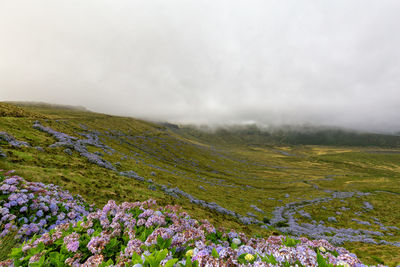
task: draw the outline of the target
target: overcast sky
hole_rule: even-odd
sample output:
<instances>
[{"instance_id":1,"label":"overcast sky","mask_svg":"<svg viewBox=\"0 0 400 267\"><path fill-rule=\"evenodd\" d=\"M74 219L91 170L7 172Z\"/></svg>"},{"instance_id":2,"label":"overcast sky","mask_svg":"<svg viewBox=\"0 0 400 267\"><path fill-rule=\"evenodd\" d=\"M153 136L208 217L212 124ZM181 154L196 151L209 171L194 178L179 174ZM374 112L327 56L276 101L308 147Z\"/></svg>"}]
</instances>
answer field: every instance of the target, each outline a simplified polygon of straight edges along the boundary
<instances>
[{"instance_id":1,"label":"overcast sky","mask_svg":"<svg viewBox=\"0 0 400 267\"><path fill-rule=\"evenodd\" d=\"M400 129L400 0L357 1L347 0L324 1L282 0L273 1L259 0L158 0L64 0L0 0L0 100L18 100L41 101L84 106L95 111L175 122L194 123L235 123L246 122L298 124L308 123L340 126L378 131Z\"/></svg>"}]
</instances>

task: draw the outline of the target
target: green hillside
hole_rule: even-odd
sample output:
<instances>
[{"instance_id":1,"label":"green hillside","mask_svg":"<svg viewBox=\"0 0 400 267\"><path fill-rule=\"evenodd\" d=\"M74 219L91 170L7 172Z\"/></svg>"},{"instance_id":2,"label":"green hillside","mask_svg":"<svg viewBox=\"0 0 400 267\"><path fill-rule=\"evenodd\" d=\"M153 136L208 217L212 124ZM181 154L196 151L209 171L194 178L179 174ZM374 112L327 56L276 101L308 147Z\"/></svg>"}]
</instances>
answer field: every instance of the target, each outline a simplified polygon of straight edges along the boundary
<instances>
[{"instance_id":1,"label":"green hillside","mask_svg":"<svg viewBox=\"0 0 400 267\"><path fill-rule=\"evenodd\" d=\"M371 147L400 148L400 134L382 134L356 131L341 128L310 126L278 126L266 128L259 127L256 125L249 125L223 126L211 128L206 126L201 127L191 126L184 126L177 128L172 125L167 125L172 130L179 130L179 132L208 142L214 142L217 144L246 144L259 146L272 145L283 145L287 144L294 145L311 145L334 146Z\"/></svg>"},{"instance_id":2,"label":"green hillside","mask_svg":"<svg viewBox=\"0 0 400 267\"><path fill-rule=\"evenodd\" d=\"M374 264L383 263L393 265L400 264L400 150L396 149L398 137L375 135L353 135L331 132L324 137L315 133L315 137L278 134L279 138L264 137L251 131L207 133L188 126L182 128L124 117L111 116L92 112L83 109L42 104L0 103L0 155L0 169L9 170L13 169L26 179L59 185L72 193L81 195L89 202L99 207L111 199L118 201L143 201L154 197L160 205L178 204L193 217L199 219L206 218L214 225L238 230L254 236L266 236L277 233L326 239L331 242L345 247L359 256L365 263ZM359 143L351 142L358 137L362 139ZM4 258L6 251L1 251L0 256Z\"/></svg>"}]
</instances>

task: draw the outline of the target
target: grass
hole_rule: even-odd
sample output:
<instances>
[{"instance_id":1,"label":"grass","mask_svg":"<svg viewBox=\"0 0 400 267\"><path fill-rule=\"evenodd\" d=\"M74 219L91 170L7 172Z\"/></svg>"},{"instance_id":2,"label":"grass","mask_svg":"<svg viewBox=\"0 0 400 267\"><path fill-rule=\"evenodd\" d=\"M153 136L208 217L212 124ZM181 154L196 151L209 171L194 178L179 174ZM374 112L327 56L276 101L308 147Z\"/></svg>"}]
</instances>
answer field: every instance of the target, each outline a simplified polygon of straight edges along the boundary
<instances>
[{"instance_id":1,"label":"grass","mask_svg":"<svg viewBox=\"0 0 400 267\"><path fill-rule=\"evenodd\" d=\"M4 237L0 239L0 261L7 259L8 254L11 252L12 248L13 248L19 245L18 241L13 237L15 237L15 233L9 233Z\"/></svg>"},{"instance_id":2,"label":"grass","mask_svg":"<svg viewBox=\"0 0 400 267\"><path fill-rule=\"evenodd\" d=\"M143 177L171 187L177 187L197 198L212 202L244 215L250 211L258 216L259 220L272 217L271 213L275 207L299 200L330 196L321 189L372 192L368 197L347 199L345 203L337 201L310 206L304 209L316 220L325 220L331 216L338 216L335 212L344 205L351 210L342 213L338 225L345 227L366 228L351 219L369 220L370 216L377 217L386 225L400 226L400 153L370 153L381 148L360 147L264 145L250 145L238 139L230 142L218 133L204 135L198 132L168 128L161 125L124 117L116 117L72 108L41 105L30 105L16 106L5 104L16 108L22 115L16 117L4 112L0 120L0 131L6 131L20 140L29 142L33 147L17 148L1 143L1 148L8 156L0 161L0 169L14 169L27 180L58 184L73 193L82 195L89 202L93 202L99 207L111 199L118 201L140 201L153 197L161 204L179 204L192 216L199 219L206 218L217 226L239 230L251 235L270 235L275 229L265 230L255 225L245 226L229 217L197 206L184 199L175 199L158 190L154 191L148 189L149 184L120 176L116 173L89 163L76 152L70 155L63 152L64 148L49 148L55 141L53 137L32 128L33 122L39 118L42 124L73 136L80 137L79 133L85 131L83 125L103 133L102 142L119 152L112 155L103 154L105 159L113 163L119 162L118 171L133 170ZM375 246L359 243L349 243L344 245L367 263L378 264L378 259L388 264L399 263L400 248L391 246ZM369 201L376 208L363 217L355 217L352 212L361 210L364 201ZM400 241L400 232L392 231L384 239L392 241ZM265 214L258 213L251 208L252 204L264 210ZM7 248L1 248L0 259L6 257ZM98 148L88 147L91 152L102 152ZM35 146L43 147L43 151L36 150ZM322 204L326 206L327 210L321 209ZM303 222L308 222L306 218L301 218ZM285 156L285 152L294 156Z\"/></svg>"}]
</instances>

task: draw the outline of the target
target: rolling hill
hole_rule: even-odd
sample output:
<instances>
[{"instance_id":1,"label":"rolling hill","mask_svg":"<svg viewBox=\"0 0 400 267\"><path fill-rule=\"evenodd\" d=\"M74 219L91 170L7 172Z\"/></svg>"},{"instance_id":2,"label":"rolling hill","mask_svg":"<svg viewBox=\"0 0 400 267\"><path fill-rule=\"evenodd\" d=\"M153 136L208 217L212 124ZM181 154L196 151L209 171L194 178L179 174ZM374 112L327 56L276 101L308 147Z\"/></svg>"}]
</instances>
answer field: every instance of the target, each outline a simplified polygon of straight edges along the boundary
<instances>
[{"instance_id":1,"label":"rolling hill","mask_svg":"<svg viewBox=\"0 0 400 267\"><path fill-rule=\"evenodd\" d=\"M205 218L217 226L244 232L249 235L266 237L272 234L285 234L327 240L333 244L343 246L356 254L366 263L375 264L382 263L394 265L400 263L400 154L398 149L400 137L392 135L367 134L328 129L292 130L265 132L255 127L203 131L193 127L150 122L129 118L96 113L80 108L44 104L14 103L0 103L0 169L16 170L17 174L36 182L53 183L75 194L79 194L99 208L111 198L118 202L129 201L144 201L153 197L160 205L178 204L190 215L199 219Z\"/></svg>"}]
</instances>

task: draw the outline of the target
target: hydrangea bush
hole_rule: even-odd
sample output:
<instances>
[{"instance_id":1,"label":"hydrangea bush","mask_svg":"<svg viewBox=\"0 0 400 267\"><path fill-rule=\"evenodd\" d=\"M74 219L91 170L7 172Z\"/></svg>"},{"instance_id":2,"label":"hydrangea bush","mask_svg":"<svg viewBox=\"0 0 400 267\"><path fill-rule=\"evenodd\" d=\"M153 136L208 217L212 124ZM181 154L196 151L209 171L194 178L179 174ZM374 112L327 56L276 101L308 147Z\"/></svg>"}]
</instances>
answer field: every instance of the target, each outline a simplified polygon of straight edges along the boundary
<instances>
[{"instance_id":1,"label":"hydrangea bush","mask_svg":"<svg viewBox=\"0 0 400 267\"><path fill-rule=\"evenodd\" d=\"M255 238L249 238L241 233L221 231L215 228L206 221L197 221L192 219L184 212L177 214L178 206L157 207L155 201L150 200L145 202L125 203L118 205L113 201L109 201L103 209L91 213L79 222L61 224L41 236L37 236L25 243L19 248L15 248L11 254L11 259L3 263L18 266L57 266L65 264L71 266L212 266L240 265L265 266L275 265L282 266L288 266L296 264L300 266L331 266L335 265L350 266L363 266L355 255L342 248L336 248L325 240L311 241L305 238L296 239L280 236L272 236L267 239Z\"/></svg>"},{"instance_id":2,"label":"hydrangea bush","mask_svg":"<svg viewBox=\"0 0 400 267\"><path fill-rule=\"evenodd\" d=\"M13 171L4 173L0 170L0 213L1 217L0 222L0 238L11 232L16 232L16 238L25 240L36 234L41 234L61 224L78 221L88 214L92 209L79 195L74 197L67 191L61 190L58 186L34 182L29 182L18 176L12 175Z\"/></svg>"},{"instance_id":3,"label":"hydrangea bush","mask_svg":"<svg viewBox=\"0 0 400 267\"><path fill-rule=\"evenodd\" d=\"M59 190L58 186L27 182L23 178L7 174L1 176L1 227L3 236L14 228L18 233L18 237L27 239L20 247L14 248L7 261L0 262L0 266L147 266L155 267L162 266L274 266L363 266L359 259L344 248L332 246L329 242L322 240L311 241L306 238L295 239L282 236L272 236L267 239L257 238L248 238L245 234L217 229L206 220L198 221L191 218L177 206L159 207L154 200L131 203L125 202L119 205L111 200L101 209L89 213L90 208L79 196L74 198L66 191Z\"/></svg>"}]
</instances>

